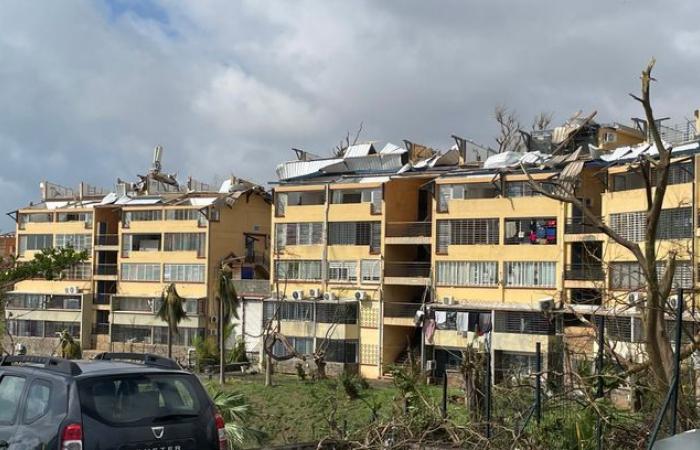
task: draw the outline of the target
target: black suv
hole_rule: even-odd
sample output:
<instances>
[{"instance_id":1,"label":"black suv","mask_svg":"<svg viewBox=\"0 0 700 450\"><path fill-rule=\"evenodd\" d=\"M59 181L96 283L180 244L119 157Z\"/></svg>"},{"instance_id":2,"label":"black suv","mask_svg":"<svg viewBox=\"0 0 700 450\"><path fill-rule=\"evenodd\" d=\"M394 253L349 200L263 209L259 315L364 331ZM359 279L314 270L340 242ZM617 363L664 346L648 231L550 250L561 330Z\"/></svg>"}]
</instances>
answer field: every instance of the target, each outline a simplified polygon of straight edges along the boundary
<instances>
[{"instance_id":1,"label":"black suv","mask_svg":"<svg viewBox=\"0 0 700 450\"><path fill-rule=\"evenodd\" d=\"M228 449L223 418L219 415L201 383L193 374L182 370L175 361L150 354L118 353L101 353L92 360L72 361L49 357L27 356L6 356L0 359L0 449L118 450L165 450Z\"/></svg>"}]
</instances>

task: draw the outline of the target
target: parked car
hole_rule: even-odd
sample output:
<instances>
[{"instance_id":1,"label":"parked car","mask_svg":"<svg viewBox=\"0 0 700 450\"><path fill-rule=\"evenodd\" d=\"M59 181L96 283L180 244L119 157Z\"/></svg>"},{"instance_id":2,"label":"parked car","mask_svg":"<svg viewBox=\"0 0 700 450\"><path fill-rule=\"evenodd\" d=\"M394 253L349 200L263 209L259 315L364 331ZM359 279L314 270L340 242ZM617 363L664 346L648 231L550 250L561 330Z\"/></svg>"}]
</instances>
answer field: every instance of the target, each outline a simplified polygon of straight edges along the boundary
<instances>
[{"instance_id":1,"label":"parked car","mask_svg":"<svg viewBox=\"0 0 700 450\"><path fill-rule=\"evenodd\" d=\"M169 450L228 449L223 421L197 377L183 369L173 360L150 354L124 353L101 353L92 360L73 361L50 357L28 356L6 356L0 359L0 449L48 449L71 450L109 449L130 450Z\"/></svg>"}]
</instances>

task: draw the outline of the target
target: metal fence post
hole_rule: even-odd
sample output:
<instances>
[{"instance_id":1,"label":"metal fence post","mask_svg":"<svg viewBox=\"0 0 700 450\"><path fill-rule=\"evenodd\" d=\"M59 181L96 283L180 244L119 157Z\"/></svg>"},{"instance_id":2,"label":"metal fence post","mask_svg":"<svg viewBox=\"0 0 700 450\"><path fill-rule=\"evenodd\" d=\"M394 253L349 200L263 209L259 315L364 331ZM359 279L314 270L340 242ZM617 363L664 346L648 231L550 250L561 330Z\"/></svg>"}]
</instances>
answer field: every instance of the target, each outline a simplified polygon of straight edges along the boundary
<instances>
[{"instance_id":1,"label":"metal fence post","mask_svg":"<svg viewBox=\"0 0 700 450\"><path fill-rule=\"evenodd\" d=\"M442 415L443 419L447 417L447 392L448 380L447 371L445 370L443 378L442 395Z\"/></svg>"},{"instance_id":2,"label":"metal fence post","mask_svg":"<svg viewBox=\"0 0 700 450\"><path fill-rule=\"evenodd\" d=\"M537 341L536 346L536 382L535 405L535 412L537 423L540 424L542 411L541 410L541 392L542 386L541 382L542 374L541 375L542 366L541 343Z\"/></svg>"},{"instance_id":3,"label":"metal fence post","mask_svg":"<svg viewBox=\"0 0 700 450\"><path fill-rule=\"evenodd\" d=\"M603 367L604 363L604 347L605 325L605 316L601 315L599 318L598 332L597 339L598 350L596 362L597 386L596 395L596 399L603 397L604 393ZM602 450L603 446L603 433L602 426L603 428L602 420L599 413L596 419L596 450Z\"/></svg>"},{"instance_id":4,"label":"metal fence post","mask_svg":"<svg viewBox=\"0 0 700 450\"><path fill-rule=\"evenodd\" d=\"M486 389L485 399L486 417L486 438L489 439L491 438L491 385L492 381L491 364L491 355L490 334L487 334L486 339L486 375L485 379Z\"/></svg>"}]
</instances>

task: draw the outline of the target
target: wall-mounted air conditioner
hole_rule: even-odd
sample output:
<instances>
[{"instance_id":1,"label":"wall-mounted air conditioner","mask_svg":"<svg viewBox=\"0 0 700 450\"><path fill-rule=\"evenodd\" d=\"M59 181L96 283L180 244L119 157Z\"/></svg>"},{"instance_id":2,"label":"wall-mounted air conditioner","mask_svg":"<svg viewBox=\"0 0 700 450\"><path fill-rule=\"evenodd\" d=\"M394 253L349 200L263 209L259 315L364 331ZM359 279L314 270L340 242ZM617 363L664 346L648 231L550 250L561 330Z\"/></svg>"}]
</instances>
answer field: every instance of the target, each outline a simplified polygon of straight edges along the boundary
<instances>
[{"instance_id":1,"label":"wall-mounted air conditioner","mask_svg":"<svg viewBox=\"0 0 700 450\"><path fill-rule=\"evenodd\" d=\"M303 290L296 290L291 293L293 300L301 300L304 298L304 294Z\"/></svg>"},{"instance_id":2,"label":"wall-mounted air conditioner","mask_svg":"<svg viewBox=\"0 0 700 450\"><path fill-rule=\"evenodd\" d=\"M323 299L329 301L335 300L337 299L336 295L332 292L327 292L323 294Z\"/></svg>"},{"instance_id":3,"label":"wall-mounted air conditioner","mask_svg":"<svg viewBox=\"0 0 700 450\"><path fill-rule=\"evenodd\" d=\"M641 296L639 292L631 292L627 294L627 306L628 306L630 310L634 311L639 303L641 302Z\"/></svg>"},{"instance_id":4,"label":"wall-mounted air conditioner","mask_svg":"<svg viewBox=\"0 0 700 450\"><path fill-rule=\"evenodd\" d=\"M368 298L367 293L366 291L362 290L357 290L356 292L355 290L354 296L356 300L365 300Z\"/></svg>"},{"instance_id":5,"label":"wall-mounted air conditioner","mask_svg":"<svg viewBox=\"0 0 700 450\"><path fill-rule=\"evenodd\" d=\"M446 296L442 297L442 303L446 305L450 305L454 304L454 297L452 296Z\"/></svg>"},{"instance_id":6,"label":"wall-mounted air conditioner","mask_svg":"<svg viewBox=\"0 0 700 450\"><path fill-rule=\"evenodd\" d=\"M64 289L64 291L65 293L71 295L75 295L80 293L80 288L77 286L69 286Z\"/></svg>"},{"instance_id":7,"label":"wall-mounted air conditioner","mask_svg":"<svg viewBox=\"0 0 700 450\"><path fill-rule=\"evenodd\" d=\"M317 299L322 297L322 294L321 289L317 288L311 288L309 291L309 297L312 299Z\"/></svg>"}]
</instances>

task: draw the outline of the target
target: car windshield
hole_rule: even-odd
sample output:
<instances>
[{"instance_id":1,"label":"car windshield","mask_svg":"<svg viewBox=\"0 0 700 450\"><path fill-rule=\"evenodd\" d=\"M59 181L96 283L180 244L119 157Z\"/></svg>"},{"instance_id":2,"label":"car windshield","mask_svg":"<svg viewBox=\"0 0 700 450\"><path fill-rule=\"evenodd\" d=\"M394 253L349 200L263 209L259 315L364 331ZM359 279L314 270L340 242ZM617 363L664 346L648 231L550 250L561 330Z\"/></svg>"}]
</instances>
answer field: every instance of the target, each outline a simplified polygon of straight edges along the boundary
<instances>
[{"instance_id":1,"label":"car windshield","mask_svg":"<svg viewBox=\"0 0 700 450\"><path fill-rule=\"evenodd\" d=\"M79 394L83 413L101 422L116 425L144 424L197 416L201 411L202 406L197 394L196 380L190 376L174 374L141 374L137 375L116 375L85 380L78 382Z\"/></svg>"}]
</instances>

